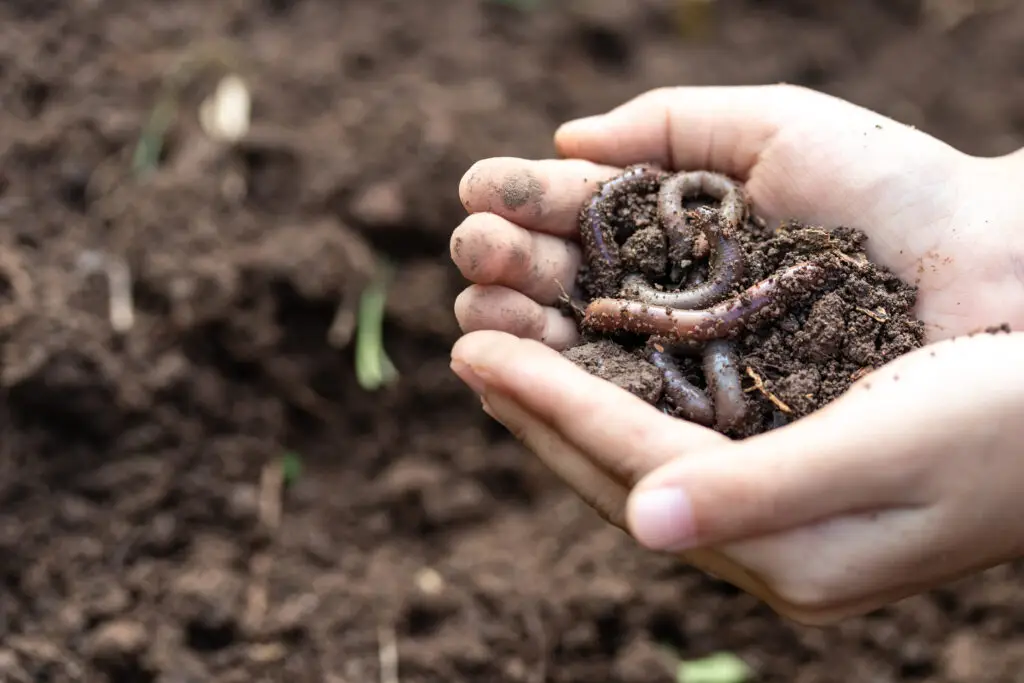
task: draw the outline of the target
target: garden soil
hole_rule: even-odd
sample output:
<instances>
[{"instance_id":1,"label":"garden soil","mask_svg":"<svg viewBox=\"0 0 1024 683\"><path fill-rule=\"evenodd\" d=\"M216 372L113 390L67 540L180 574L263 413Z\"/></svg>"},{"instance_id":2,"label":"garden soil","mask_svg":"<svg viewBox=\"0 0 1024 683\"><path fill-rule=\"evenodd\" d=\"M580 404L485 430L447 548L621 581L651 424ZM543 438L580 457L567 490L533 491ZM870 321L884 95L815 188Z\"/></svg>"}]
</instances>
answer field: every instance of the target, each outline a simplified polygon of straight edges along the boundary
<instances>
[{"instance_id":1,"label":"garden soil","mask_svg":"<svg viewBox=\"0 0 1024 683\"><path fill-rule=\"evenodd\" d=\"M272 681L344 683L671 681L661 647L689 658L724 650L742 656L766 683L1009 682L1024 668L1022 569L1007 566L826 630L796 627L732 588L641 549L597 518L491 421L448 369L448 350L458 334L451 306L463 283L448 258L449 234L462 217L457 182L474 160L495 155L548 156L552 131L563 119L604 110L659 85L795 82L826 90L920 127L974 154L1003 154L1024 144L1024 90L1017 76L1024 57L1024 7L987 10L952 27L939 25L909 0L844 3L721 0L684 16L658 0L531 3L295 0L82 0L9 0L0 6L0 680L13 682L220 683ZM356 382L350 315L373 271L375 253L396 267L385 310L384 343L401 376L397 384L370 394ZM234 146L204 136L196 111L227 67L241 74L252 89L252 129Z\"/></svg>"}]
</instances>

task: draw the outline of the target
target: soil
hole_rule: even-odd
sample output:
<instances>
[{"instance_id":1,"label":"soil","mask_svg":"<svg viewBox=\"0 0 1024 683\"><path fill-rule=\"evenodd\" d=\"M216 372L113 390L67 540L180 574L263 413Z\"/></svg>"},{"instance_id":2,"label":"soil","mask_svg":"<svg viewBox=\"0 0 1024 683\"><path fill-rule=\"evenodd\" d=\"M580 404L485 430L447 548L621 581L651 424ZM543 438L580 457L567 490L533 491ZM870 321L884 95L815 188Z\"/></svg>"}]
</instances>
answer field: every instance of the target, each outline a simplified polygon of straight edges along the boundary
<instances>
[{"instance_id":1,"label":"soil","mask_svg":"<svg viewBox=\"0 0 1024 683\"><path fill-rule=\"evenodd\" d=\"M609 262L606 251L590 246L577 285L585 298L568 306L567 314L578 316L594 299L611 296L615 302L640 301L623 286L626 276L637 273L655 293L685 291L693 284L718 281L715 253L699 227L706 220L737 252L722 256L723 268L738 267L742 272L717 298L693 309L739 308L758 298L749 289L780 281L788 269L817 266L824 276L776 289L773 302L749 316L737 330L714 334L729 346L723 358L734 368L732 376L707 375L702 352L678 337L624 332L619 319L646 313L626 311L624 304L614 303L612 315L581 319L581 342L563 353L575 363L680 418L695 419L684 411L694 400L669 393L672 381L689 381L688 392L702 392L702 402L717 396L715 387L725 383L743 390L732 394L728 401L742 408L718 411L719 419L704 424L733 437L747 437L777 428L812 413L845 393L857 379L925 343L925 325L914 316L917 288L869 260L864 249L867 239L863 232L839 226L826 228L789 222L779 226L767 225L745 200L741 225L729 226L725 204L703 195L683 202L690 229L697 239L673 240L672 217L659 214L660 173L645 176L649 181L618 185L646 167L638 165L601 187L579 214L582 243L608 245L620 255ZM650 349L673 356L674 365L657 372L647 354ZM597 229L603 236L589 241L587 231ZM672 374L682 372L683 380L672 380Z\"/></svg>"},{"instance_id":2,"label":"soil","mask_svg":"<svg viewBox=\"0 0 1024 683\"><path fill-rule=\"evenodd\" d=\"M1024 93L1017 78L1024 42L1024 5L990 8L947 30L927 21L915 0L847 2L720 0L704 23L658 0L526 4L484 1L180 0L173 2L11 0L0 4L0 430L0 680L138 683L512 681L669 681L658 646L691 658L726 649L743 657L767 683L1014 681L1024 664L1022 567L1005 566L831 629L804 629L782 621L753 599L662 557L654 557L602 522L488 419L448 368L448 350L458 335L451 304L463 284L447 253L450 232L463 217L457 182L474 160L495 155L549 156L553 128L567 118L602 111L654 86L790 81L822 89L914 124L973 154L1006 153L1024 144ZM384 340L400 381L371 394L357 383L350 333L352 302L374 273L377 253L396 266L385 313ZM184 79L183 61L207 55L233 63L252 89L252 130L236 145L211 141L195 113L224 71L213 62ZM186 82L165 130L147 128L171 72ZM145 129L163 143L134 152Z\"/></svg>"}]
</instances>

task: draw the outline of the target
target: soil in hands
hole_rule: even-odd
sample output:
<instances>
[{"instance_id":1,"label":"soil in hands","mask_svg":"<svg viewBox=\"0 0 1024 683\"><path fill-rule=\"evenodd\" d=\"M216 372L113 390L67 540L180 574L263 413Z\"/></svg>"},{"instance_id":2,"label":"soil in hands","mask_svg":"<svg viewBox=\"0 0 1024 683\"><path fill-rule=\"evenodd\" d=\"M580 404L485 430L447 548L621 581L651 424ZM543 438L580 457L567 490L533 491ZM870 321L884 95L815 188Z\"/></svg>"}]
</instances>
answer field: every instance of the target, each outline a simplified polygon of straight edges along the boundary
<instances>
[{"instance_id":1,"label":"soil in hands","mask_svg":"<svg viewBox=\"0 0 1024 683\"><path fill-rule=\"evenodd\" d=\"M803 262L819 264L827 276L802 288L797 296L784 303L769 305L730 336L745 405L745 417L729 426L709 425L731 436L745 437L773 429L814 412L843 394L863 375L924 344L924 324L913 315L918 289L867 258L865 233L851 228L812 226L790 221L774 227L752 213L748 201L745 216L732 238L741 250L746 267L727 292L718 299L743 298L743 291ZM604 239L613 239L618 248L618 265L611 269L600 262L600 250L590 249L577 284L585 300L573 303L579 319L584 305L601 296L632 298L623 281L626 276L641 274L645 282L665 291L684 289L713 276L714 251L705 236L696 237L690 254L675 254L670 229L658 214L658 195L662 180L653 180L609 193L596 209L604 226ZM649 353L658 337L620 331L599 331L584 322L581 342L564 354L589 372L614 383L671 414L686 418L671 397L665 372L651 363ZM708 385L700 352L681 352L672 344L658 343L656 349L669 352L681 373L694 387L713 397L714 389ZM711 210L710 220L723 223L722 203L702 193L683 202L691 226L697 225L697 211ZM590 203L580 212L581 231L594 230Z\"/></svg>"}]
</instances>

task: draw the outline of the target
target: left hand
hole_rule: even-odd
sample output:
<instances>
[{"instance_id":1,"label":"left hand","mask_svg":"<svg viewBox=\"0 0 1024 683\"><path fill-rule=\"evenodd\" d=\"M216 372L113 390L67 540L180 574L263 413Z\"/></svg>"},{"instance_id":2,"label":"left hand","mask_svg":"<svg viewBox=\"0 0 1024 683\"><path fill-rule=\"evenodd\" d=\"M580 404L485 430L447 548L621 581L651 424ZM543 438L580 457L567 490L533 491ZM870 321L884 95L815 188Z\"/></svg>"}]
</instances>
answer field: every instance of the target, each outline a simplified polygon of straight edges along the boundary
<instances>
[{"instance_id":1,"label":"left hand","mask_svg":"<svg viewBox=\"0 0 1024 683\"><path fill-rule=\"evenodd\" d=\"M461 339L453 350L453 367L480 393L486 411L503 424L605 518L653 549L680 553L689 562L761 598L782 614L805 624L821 624L864 612L967 574L1016 558L1024 551L1024 461L1021 457L1024 429L1024 334L981 335L939 342L902 357L863 378L834 403L783 428L739 442L663 414L617 386L586 373L543 344L496 331L480 331Z\"/></svg>"}]
</instances>

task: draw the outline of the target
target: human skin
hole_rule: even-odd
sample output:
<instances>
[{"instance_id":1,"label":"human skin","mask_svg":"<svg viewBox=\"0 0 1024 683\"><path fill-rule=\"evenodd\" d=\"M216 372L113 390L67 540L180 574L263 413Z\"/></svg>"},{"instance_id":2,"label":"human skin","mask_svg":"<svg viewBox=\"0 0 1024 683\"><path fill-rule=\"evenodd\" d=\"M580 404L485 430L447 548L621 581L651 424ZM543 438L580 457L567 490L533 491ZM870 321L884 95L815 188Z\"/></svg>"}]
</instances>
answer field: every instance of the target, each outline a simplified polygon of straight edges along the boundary
<instances>
[{"instance_id":1,"label":"human skin","mask_svg":"<svg viewBox=\"0 0 1024 683\"><path fill-rule=\"evenodd\" d=\"M962 336L992 324L1024 325L1024 232L1017 223L1024 207L1014 180L1024 172L1022 153L995 158L971 157L919 131L835 98L790 85L717 88L675 88L652 91L604 115L566 124L555 135L561 159L535 161L503 158L480 161L464 175L459 192L469 216L452 235L452 258L472 284L456 300L455 313L466 334L452 350L452 369L481 396L486 410L506 426L603 516L651 549L673 553L759 596L781 613L800 622L821 624L866 611L955 578L1021 556L1024 465L1018 455L1024 432L1024 334ZM735 443L704 427L666 416L626 391L588 374L555 353L578 339L575 325L552 307L579 270L578 210L600 183L628 165L647 161L674 170L710 170L743 181L756 212L771 221L795 218L811 224L854 226L868 233L868 256L920 287L917 314L927 325L929 345L869 374L828 407L780 429Z\"/></svg>"}]
</instances>

